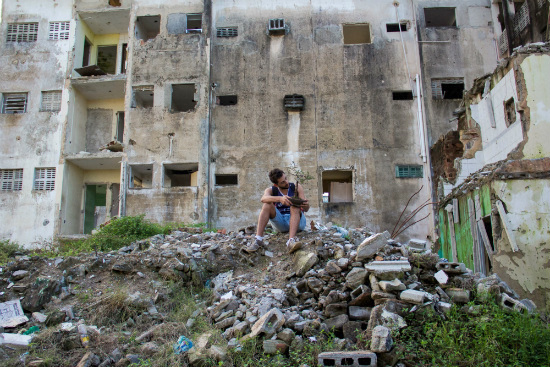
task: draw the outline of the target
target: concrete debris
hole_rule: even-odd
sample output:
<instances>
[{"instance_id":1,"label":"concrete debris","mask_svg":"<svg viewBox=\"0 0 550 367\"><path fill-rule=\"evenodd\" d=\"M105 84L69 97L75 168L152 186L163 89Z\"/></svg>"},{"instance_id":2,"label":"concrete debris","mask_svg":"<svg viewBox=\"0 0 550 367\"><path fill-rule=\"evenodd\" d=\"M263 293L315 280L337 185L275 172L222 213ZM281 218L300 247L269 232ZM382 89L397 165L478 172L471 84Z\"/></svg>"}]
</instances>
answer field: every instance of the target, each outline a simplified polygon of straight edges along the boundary
<instances>
[{"instance_id":1,"label":"concrete debris","mask_svg":"<svg viewBox=\"0 0 550 367\"><path fill-rule=\"evenodd\" d=\"M8 301L0 304L0 327L7 328L12 328L24 323L28 321L29 319L23 312L20 301L18 299L16 300Z\"/></svg>"}]
</instances>

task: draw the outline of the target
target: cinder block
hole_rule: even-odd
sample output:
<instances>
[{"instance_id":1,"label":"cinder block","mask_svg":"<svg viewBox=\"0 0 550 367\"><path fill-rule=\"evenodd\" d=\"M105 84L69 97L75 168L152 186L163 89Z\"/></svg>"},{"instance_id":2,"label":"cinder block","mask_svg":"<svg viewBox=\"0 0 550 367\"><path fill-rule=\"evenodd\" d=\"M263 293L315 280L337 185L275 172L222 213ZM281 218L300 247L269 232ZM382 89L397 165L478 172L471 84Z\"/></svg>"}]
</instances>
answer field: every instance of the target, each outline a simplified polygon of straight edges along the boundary
<instances>
[{"instance_id":1,"label":"cinder block","mask_svg":"<svg viewBox=\"0 0 550 367\"><path fill-rule=\"evenodd\" d=\"M468 272L464 263L450 262L439 262L436 266L437 270L442 270L448 274L462 274L466 272Z\"/></svg>"},{"instance_id":2,"label":"cinder block","mask_svg":"<svg viewBox=\"0 0 550 367\"><path fill-rule=\"evenodd\" d=\"M524 311L528 311L527 307L522 303L518 300L516 300L504 293L501 296L501 304L503 308L520 312Z\"/></svg>"},{"instance_id":3,"label":"cinder block","mask_svg":"<svg viewBox=\"0 0 550 367\"><path fill-rule=\"evenodd\" d=\"M410 250L414 251L415 252L421 252L426 250L427 248L427 241L423 240L415 239L410 239L408 245Z\"/></svg>"},{"instance_id":4,"label":"cinder block","mask_svg":"<svg viewBox=\"0 0 550 367\"><path fill-rule=\"evenodd\" d=\"M424 303L426 296L426 292L413 290L406 290L402 292L401 291L400 298L401 300L415 304L420 304Z\"/></svg>"},{"instance_id":5,"label":"cinder block","mask_svg":"<svg viewBox=\"0 0 550 367\"><path fill-rule=\"evenodd\" d=\"M369 351L353 351L349 352L323 352L318 355L318 366L332 366L339 367L343 366L350 367L377 367L377 357L376 353Z\"/></svg>"}]
</instances>

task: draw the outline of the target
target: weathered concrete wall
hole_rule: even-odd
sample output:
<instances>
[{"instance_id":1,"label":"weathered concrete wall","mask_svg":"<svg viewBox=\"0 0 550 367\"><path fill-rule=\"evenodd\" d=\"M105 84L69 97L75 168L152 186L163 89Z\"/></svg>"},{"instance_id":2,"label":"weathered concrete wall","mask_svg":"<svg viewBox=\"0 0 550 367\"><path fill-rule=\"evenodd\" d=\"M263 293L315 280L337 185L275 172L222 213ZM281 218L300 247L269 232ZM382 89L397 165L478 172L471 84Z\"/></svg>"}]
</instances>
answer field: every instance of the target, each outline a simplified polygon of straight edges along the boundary
<instances>
[{"instance_id":1,"label":"weathered concrete wall","mask_svg":"<svg viewBox=\"0 0 550 367\"><path fill-rule=\"evenodd\" d=\"M57 167L56 187L60 187L62 171L58 168L63 126L67 109L68 92L64 90L60 112L40 112L41 91L60 90L64 89L67 65L72 44L71 40L48 41L49 21L70 21L72 17L72 1L63 0L55 2L3 2L0 55L0 93L21 92L28 92L27 113L12 115L0 114L0 124L2 128L0 150L0 169L23 168L23 187L21 191L3 191L0 207L0 238L7 238L28 246L43 240L51 240L54 234L54 226L56 221L58 200L55 192L33 192L34 168L39 167ZM39 28L36 42L6 42L8 22L39 22ZM71 35L74 34L74 23L71 22Z\"/></svg>"}]
</instances>

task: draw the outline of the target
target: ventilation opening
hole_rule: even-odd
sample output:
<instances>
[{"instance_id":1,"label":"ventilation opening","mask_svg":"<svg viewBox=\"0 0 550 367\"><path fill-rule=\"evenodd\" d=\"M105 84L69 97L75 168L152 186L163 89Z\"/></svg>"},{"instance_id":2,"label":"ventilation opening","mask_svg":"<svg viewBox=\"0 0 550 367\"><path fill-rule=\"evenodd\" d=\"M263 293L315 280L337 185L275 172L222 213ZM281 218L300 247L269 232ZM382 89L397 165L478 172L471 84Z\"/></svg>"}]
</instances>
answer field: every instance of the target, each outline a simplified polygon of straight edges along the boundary
<instances>
[{"instance_id":1,"label":"ventilation opening","mask_svg":"<svg viewBox=\"0 0 550 367\"><path fill-rule=\"evenodd\" d=\"M136 21L135 30L135 35L137 39L146 41L150 39L154 39L160 32L160 15L153 16L143 16L137 17Z\"/></svg>"},{"instance_id":2,"label":"ventilation opening","mask_svg":"<svg viewBox=\"0 0 550 367\"><path fill-rule=\"evenodd\" d=\"M395 170L396 178L422 178L423 176L423 167L419 165L397 165L396 167L395 165Z\"/></svg>"},{"instance_id":3,"label":"ventilation opening","mask_svg":"<svg viewBox=\"0 0 550 367\"><path fill-rule=\"evenodd\" d=\"M189 33L198 33L202 32L202 14L198 13L200 14L187 14L187 21L186 32Z\"/></svg>"},{"instance_id":4,"label":"ventilation opening","mask_svg":"<svg viewBox=\"0 0 550 367\"><path fill-rule=\"evenodd\" d=\"M388 23L387 22L386 27L387 32L406 32L407 30L407 23Z\"/></svg>"},{"instance_id":5,"label":"ventilation opening","mask_svg":"<svg viewBox=\"0 0 550 367\"><path fill-rule=\"evenodd\" d=\"M97 57L97 64L99 68L103 71L108 74L115 74L116 72L117 48L116 44L111 46L98 46Z\"/></svg>"},{"instance_id":6,"label":"ventilation opening","mask_svg":"<svg viewBox=\"0 0 550 367\"><path fill-rule=\"evenodd\" d=\"M285 110L294 111L300 111L304 109L305 105L305 99L306 98L301 95L295 94L291 95L285 95L284 98L284 108Z\"/></svg>"},{"instance_id":7,"label":"ventilation opening","mask_svg":"<svg viewBox=\"0 0 550 367\"><path fill-rule=\"evenodd\" d=\"M41 191L51 191L55 189L55 185L56 169L54 168L35 168L34 185L34 190Z\"/></svg>"},{"instance_id":8,"label":"ventilation opening","mask_svg":"<svg viewBox=\"0 0 550 367\"><path fill-rule=\"evenodd\" d=\"M217 38L218 37L234 37L238 36L238 28L236 27L218 27L216 31Z\"/></svg>"},{"instance_id":9,"label":"ventilation opening","mask_svg":"<svg viewBox=\"0 0 550 367\"><path fill-rule=\"evenodd\" d=\"M183 163L179 164L164 164L164 175L163 177L164 187L168 188L171 187L183 187L198 186L197 179L198 181L198 163Z\"/></svg>"},{"instance_id":10,"label":"ventilation opening","mask_svg":"<svg viewBox=\"0 0 550 367\"><path fill-rule=\"evenodd\" d=\"M464 82L462 78L450 78L448 79L432 79L432 84L431 86L433 99L462 99L465 87Z\"/></svg>"},{"instance_id":11,"label":"ventilation opening","mask_svg":"<svg viewBox=\"0 0 550 367\"><path fill-rule=\"evenodd\" d=\"M323 362L323 366L336 366L336 360L334 359L325 358L322 362Z\"/></svg>"},{"instance_id":12,"label":"ventilation opening","mask_svg":"<svg viewBox=\"0 0 550 367\"><path fill-rule=\"evenodd\" d=\"M344 44L368 44L372 43L370 25L365 23L365 24L343 24L343 30Z\"/></svg>"},{"instance_id":13,"label":"ventilation opening","mask_svg":"<svg viewBox=\"0 0 550 367\"><path fill-rule=\"evenodd\" d=\"M218 174L216 175L215 176L215 185L219 186L238 185L238 175L234 174Z\"/></svg>"},{"instance_id":14,"label":"ventilation opening","mask_svg":"<svg viewBox=\"0 0 550 367\"><path fill-rule=\"evenodd\" d=\"M25 113L27 107L28 93L6 93L2 95L2 104L1 113L6 114L14 114Z\"/></svg>"},{"instance_id":15,"label":"ventilation opening","mask_svg":"<svg viewBox=\"0 0 550 367\"><path fill-rule=\"evenodd\" d=\"M279 19L270 19L268 23L268 33L271 35L284 35L286 32L286 27L285 20L281 18L277 18Z\"/></svg>"},{"instance_id":16,"label":"ventilation opening","mask_svg":"<svg viewBox=\"0 0 550 367\"><path fill-rule=\"evenodd\" d=\"M392 94L392 99L395 100L413 100L413 95L412 91L393 91Z\"/></svg>"},{"instance_id":17,"label":"ventilation opening","mask_svg":"<svg viewBox=\"0 0 550 367\"><path fill-rule=\"evenodd\" d=\"M372 363L371 358L359 358L358 361L359 365L370 366L371 366Z\"/></svg>"},{"instance_id":18,"label":"ventilation opening","mask_svg":"<svg viewBox=\"0 0 550 367\"><path fill-rule=\"evenodd\" d=\"M331 170L329 171L324 171L322 174L323 198L323 202L328 203L334 203L353 202L353 192L352 181L353 175L352 171L336 170Z\"/></svg>"},{"instance_id":19,"label":"ventilation opening","mask_svg":"<svg viewBox=\"0 0 550 367\"><path fill-rule=\"evenodd\" d=\"M133 93L132 108L152 108L154 100L154 86L140 86L133 88Z\"/></svg>"},{"instance_id":20,"label":"ventilation opening","mask_svg":"<svg viewBox=\"0 0 550 367\"><path fill-rule=\"evenodd\" d=\"M506 126L508 127L516 121L516 115L515 102L514 98L511 98L505 102L504 105L505 112Z\"/></svg>"},{"instance_id":21,"label":"ventilation opening","mask_svg":"<svg viewBox=\"0 0 550 367\"><path fill-rule=\"evenodd\" d=\"M181 112L192 111L195 107L197 103L196 92L195 84L173 84L172 87L171 112Z\"/></svg>"},{"instance_id":22,"label":"ventilation opening","mask_svg":"<svg viewBox=\"0 0 550 367\"><path fill-rule=\"evenodd\" d=\"M130 188L137 189L148 189L152 188L153 168L153 164L142 164L138 165L130 165L130 177L129 184Z\"/></svg>"},{"instance_id":23,"label":"ventilation opening","mask_svg":"<svg viewBox=\"0 0 550 367\"><path fill-rule=\"evenodd\" d=\"M424 12L426 24L426 27L457 27L456 21L455 8L451 7L437 7L435 8L424 8Z\"/></svg>"},{"instance_id":24,"label":"ventilation opening","mask_svg":"<svg viewBox=\"0 0 550 367\"><path fill-rule=\"evenodd\" d=\"M218 96L217 99L218 105L225 105L223 106L232 105L236 105L238 100L238 96L236 95L228 95L226 96Z\"/></svg>"}]
</instances>

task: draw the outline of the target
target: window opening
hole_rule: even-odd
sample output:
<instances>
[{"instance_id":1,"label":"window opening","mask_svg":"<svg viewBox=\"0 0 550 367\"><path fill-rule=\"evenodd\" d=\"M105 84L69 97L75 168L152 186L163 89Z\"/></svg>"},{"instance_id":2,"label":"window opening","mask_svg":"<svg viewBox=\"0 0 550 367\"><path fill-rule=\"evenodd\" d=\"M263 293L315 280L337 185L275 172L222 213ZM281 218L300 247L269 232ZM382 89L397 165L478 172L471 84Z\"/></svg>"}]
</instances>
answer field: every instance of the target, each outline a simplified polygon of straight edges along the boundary
<instances>
[{"instance_id":1,"label":"window opening","mask_svg":"<svg viewBox=\"0 0 550 367\"><path fill-rule=\"evenodd\" d=\"M50 22L49 25L49 34L48 39L51 40L68 40L69 38L70 26L70 22L69 21L65 21L63 22Z\"/></svg>"},{"instance_id":2,"label":"window opening","mask_svg":"<svg viewBox=\"0 0 550 367\"><path fill-rule=\"evenodd\" d=\"M504 102L505 116L506 126L508 127L516 121L516 113L515 102L514 98L510 98L510 99Z\"/></svg>"},{"instance_id":3,"label":"window opening","mask_svg":"<svg viewBox=\"0 0 550 367\"><path fill-rule=\"evenodd\" d=\"M164 175L163 179L164 187L181 187L198 186L197 179L198 181L198 163L181 163L177 164L164 164Z\"/></svg>"},{"instance_id":4,"label":"window opening","mask_svg":"<svg viewBox=\"0 0 550 367\"><path fill-rule=\"evenodd\" d=\"M128 45L129 44L126 43L122 44L122 55L121 59L120 72L121 74L125 74L126 70L127 53L127 49Z\"/></svg>"},{"instance_id":5,"label":"window opening","mask_svg":"<svg viewBox=\"0 0 550 367\"><path fill-rule=\"evenodd\" d=\"M35 42L37 39L38 27L38 23L36 22L34 23L12 23L8 24L7 33L7 42Z\"/></svg>"},{"instance_id":6,"label":"window opening","mask_svg":"<svg viewBox=\"0 0 550 367\"><path fill-rule=\"evenodd\" d=\"M413 95L412 91L393 91L392 94L392 99L395 100L413 100Z\"/></svg>"},{"instance_id":7,"label":"window opening","mask_svg":"<svg viewBox=\"0 0 550 367\"><path fill-rule=\"evenodd\" d=\"M238 185L238 175L236 174L216 174L215 177L215 185L217 186L221 186Z\"/></svg>"},{"instance_id":8,"label":"window opening","mask_svg":"<svg viewBox=\"0 0 550 367\"><path fill-rule=\"evenodd\" d=\"M387 22L386 27L387 32L406 32L407 30L407 23L388 23Z\"/></svg>"},{"instance_id":9,"label":"window opening","mask_svg":"<svg viewBox=\"0 0 550 367\"><path fill-rule=\"evenodd\" d=\"M119 111L118 113L117 111L117 120L116 135L115 140L122 143L123 142L124 126L125 113L123 111Z\"/></svg>"},{"instance_id":10,"label":"window opening","mask_svg":"<svg viewBox=\"0 0 550 367\"><path fill-rule=\"evenodd\" d=\"M423 176L423 167L420 165L397 165L396 164L395 169L396 178L422 178Z\"/></svg>"},{"instance_id":11,"label":"window opening","mask_svg":"<svg viewBox=\"0 0 550 367\"><path fill-rule=\"evenodd\" d=\"M172 84L171 112L181 112L192 111L195 107L197 103L196 95L196 91L195 84Z\"/></svg>"},{"instance_id":12,"label":"window opening","mask_svg":"<svg viewBox=\"0 0 550 367\"><path fill-rule=\"evenodd\" d=\"M187 19L186 32L189 33L198 33L202 32L202 14L198 13L199 14L187 14Z\"/></svg>"},{"instance_id":13,"label":"window opening","mask_svg":"<svg viewBox=\"0 0 550 367\"><path fill-rule=\"evenodd\" d=\"M4 93L2 96L2 109L1 113L6 114L12 114L25 113L27 108L28 93Z\"/></svg>"},{"instance_id":14,"label":"window opening","mask_svg":"<svg viewBox=\"0 0 550 367\"><path fill-rule=\"evenodd\" d=\"M61 91L42 91L41 107L39 111L50 112L56 112L60 111L61 107L61 103L62 93Z\"/></svg>"},{"instance_id":15,"label":"window opening","mask_svg":"<svg viewBox=\"0 0 550 367\"><path fill-rule=\"evenodd\" d=\"M424 12L426 24L426 27L457 27L455 9L454 7L436 7L434 8L424 8Z\"/></svg>"},{"instance_id":16,"label":"window opening","mask_svg":"<svg viewBox=\"0 0 550 367\"><path fill-rule=\"evenodd\" d=\"M34 186L34 190L41 191L50 191L54 190L55 186L55 182L56 168L35 168Z\"/></svg>"},{"instance_id":17,"label":"window opening","mask_svg":"<svg viewBox=\"0 0 550 367\"><path fill-rule=\"evenodd\" d=\"M493 233L491 217L489 214L488 216L482 217L482 219L487 235L489 239L489 243L493 252L495 251L494 243L493 238Z\"/></svg>"},{"instance_id":18,"label":"window opening","mask_svg":"<svg viewBox=\"0 0 550 367\"><path fill-rule=\"evenodd\" d=\"M23 169L0 169L0 189L3 191L18 191L22 190Z\"/></svg>"},{"instance_id":19,"label":"window opening","mask_svg":"<svg viewBox=\"0 0 550 367\"><path fill-rule=\"evenodd\" d=\"M238 28L236 27L218 27L216 31L217 38L218 37L234 37L238 36Z\"/></svg>"},{"instance_id":20,"label":"window opening","mask_svg":"<svg viewBox=\"0 0 550 367\"><path fill-rule=\"evenodd\" d=\"M115 74L116 72L117 49L117 45L111 45L109 46L98 46L97 51L97 64L99 68L103 71L108 74Z\"/></svg>"},{"instance_id":21,"label":"window opening","mask_svg":"<svg viewBox=\"0 0 550 367\"><path fill-rule=\"evenodd\" d=\"M432 79L432 93L433 99L462 99L463 95L463 92L465 88L463 78L450 78L448 79Z\"/></svg>"},{"instance_id":22,"label":"window opening","mask_svg":"<svg viewBox=\"0 0 550 367\"><path fill-rule=\"evenodd\" d=\"M148 189L152 188L153 168L153 164L139 164L135 165L130 165L130 177L129 184L130 188L137 189Z\"/></svg>"},{"instance_id":23,"label":"window opening","mask_svg":"<svg viewBox=\"0 0 550 367\"><path fill-rule=\"evenodd\" d=\"M284 19L282 18L279 18L275 19L270 19L268 23L268 33L271 35L284 35L286 32L286 24Z\"/></svg>"},{"instance_id":24,"label":"window opening","mask_svg":"<svg viewBox=\"0 0 550 367\"><path fill-rule=\"evenodd\" d=\"M137 17L136 21L135 30L135 35L137 39L146 41L150 39L154 39L160 32L160 15L153 16L141 16Z\"/></svg>"},{"instance_id":25,"label":"window opening","mask_svg":"<svg viewBox=\"0 0 550 367\"><path fill-rule=\"evenodd\" d=\"M90 41L86 38L85 37L84 44L83 53L83 57L82 66L84 67L89 65L91 52L91 47L92 45Z\"/></svg>"},{"instance_id":26,"label":"window opening","mask_svg":"<svg viewBox=\"0 0 550 367\"><path fill-rule=\"evenodd\" d=\"M348 45L349 44L368 44L372 43L371 34L370 24L364 23L359 23L357 24L343 24L343 30L344 44Z\"/></svg>"},{"instance_id":27,"label":"window opening","mask_svg":"<svg viewBox=\"0 0 550 367\"><path fill-rule=\"evenodd\" d=\"M225 96L219 96L217 97L218 101L218 105L228 106L229 105L236 105L238 100L238 96L236 95L227 95Z\"/></svg>"},{"instance_id":28,"label":"window opening","mask_svg":"<svg viewBox=\"0 0 550 367\"><path fill-rule=\"evenodd\" d=\"M138 86L133 88L133 93L132 108L152 108L154 100L154 86Z\"/></svg>"},{"instance_id":29,"label":"window opening","mask_svg":"<svg viewBox=\"0 0 550 367\"><path fill-rule=\"evenodd\" d=\"M121 0L110 0L108 1L109 5L116 7L120 7L121 5Z\"/></svg>"},{"instance_id":30,"label":"window opening","mask_svg":"<svg viewBox=\"0 0 550 367\"><path fill-rule=\"evenodd\" d=\"M353 202L353 190L352 183L353 171L337 170L322 171L323 200L324 203L334 203Z\"/></svg>"}]
</instances>

